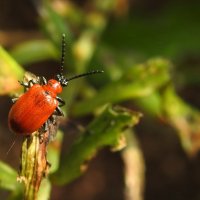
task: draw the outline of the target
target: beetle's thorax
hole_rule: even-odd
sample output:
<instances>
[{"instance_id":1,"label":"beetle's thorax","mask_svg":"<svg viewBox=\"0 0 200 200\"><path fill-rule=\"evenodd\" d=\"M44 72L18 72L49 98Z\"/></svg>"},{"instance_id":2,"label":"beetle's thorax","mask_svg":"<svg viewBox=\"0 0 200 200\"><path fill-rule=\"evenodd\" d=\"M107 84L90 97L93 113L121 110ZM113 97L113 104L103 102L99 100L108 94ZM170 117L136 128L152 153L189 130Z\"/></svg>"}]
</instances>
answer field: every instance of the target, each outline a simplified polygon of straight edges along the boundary
<instances>
[{"instance_id":1,"label":"beetle's thorax","mask_svg":"<svg viewBox=\"0 0 200 200\"><path fill-rule=\"evenodd\" d=\"M48 91L48 92L54 96L58 96L56 95L62 92L62 87L60 83L59 81L58 83L58 81L54 79L50 79L47 84L42 86L44 90Z\"/></svg>"}]
</instances>

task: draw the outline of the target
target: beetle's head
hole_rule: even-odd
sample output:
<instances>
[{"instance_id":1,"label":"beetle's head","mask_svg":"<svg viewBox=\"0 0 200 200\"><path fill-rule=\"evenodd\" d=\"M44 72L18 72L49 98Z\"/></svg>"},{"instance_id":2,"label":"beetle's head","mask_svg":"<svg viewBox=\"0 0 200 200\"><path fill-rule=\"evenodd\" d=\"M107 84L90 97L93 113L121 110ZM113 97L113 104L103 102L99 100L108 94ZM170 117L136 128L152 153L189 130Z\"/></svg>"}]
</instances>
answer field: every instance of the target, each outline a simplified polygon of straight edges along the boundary
<instances>
[{"instance_id":1,"label":"beetle's head","mask_svg":"<svg viewBox=\"0 0 200 200\"><path fill-rule=\"evenodd\" d=\"M50 79L47 84L48 90L54 93L54 94L58 94L62 92L62 87L59 81L58 81L54 79Z\"/></svg>"}]
</instances>

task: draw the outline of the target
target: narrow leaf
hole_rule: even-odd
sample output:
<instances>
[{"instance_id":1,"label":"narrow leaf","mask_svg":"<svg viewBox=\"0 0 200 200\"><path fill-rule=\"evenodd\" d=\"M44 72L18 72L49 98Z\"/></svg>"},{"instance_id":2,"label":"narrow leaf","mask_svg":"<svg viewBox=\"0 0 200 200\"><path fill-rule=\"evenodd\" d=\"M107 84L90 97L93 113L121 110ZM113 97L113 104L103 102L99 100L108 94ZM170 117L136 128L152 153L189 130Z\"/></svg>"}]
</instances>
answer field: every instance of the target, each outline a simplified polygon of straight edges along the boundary
<instances>
[{"instance_id":1,"label":"narrow leaf","mask_svg":"<svg viewBox=\"0 0 200 200\"><path fill-rule=\"evenodd\" d=\"M125 76L121 78L121 80L111 83L98 92L93 98L84 100L74 105L72 109L72 115L81 115L88 114L96 108L108 102L114 103L124 101L130 99L147 96L151 94L167 83L169 82L170 78L169 69L171 65L167 60L161 59L154 59L150 60L146 63L133 66L126 72Z\"/></svg>"},{"instance_id":2,"label":"narrow leaf","mask_svg":"<svg viewBox=\"0 0 200 200\"><path fill-rule=\"evenodd\" d=\"M19 65L18 64L0 45L0 95L10 93L18 89L19 89L20 84L16 81L22 78L24 72L23 68Z\"/></svg>"},{"instance_id":3,"label":"narrow leaf","mask_svg":"<svg viewBox=\"0 0 200 200\"><path fill-rule=\"evenodd\" d=\"M24 65L25 64L33 63L49 59L58 59L59 57L59 53L58 53L56 48L53 45L53 44L46 40L34 40L30 41L22 43L14 48L13 50L12 48L11 54L19 63Z\"/></svg>"},{"instance_id":4,"label":"narrow leaf","mask_svg":"<svg viewBox=\"0 0 200 200\"><path fill-rule=\"evenodd\" d=\"M84 171L86 167L84 164L85 162L93 157L98 149L107 146L117 146L120 141L123 130L127 127L131 127L137 123L141 114L133 112L132 111L117 107L112 109L109 105L103 113L92 122L87 128L85 132L81 138L73 145L69 153L61 163L58 171L51 176L52 181L57 184L61 184L68 183L76 178L81 175Z\"/></svg>"},{"instance_id":5,"label":"narrow leaf","mask_svg":"<svg viewBox=\"0 0 200 200\"><path fill-rule=\"evenodd\" d=\"M16 171L6 164L1 161L0 162L0 187L4 189L11 190L13 191L18 189L19 185L17 182L17 175L18 175Z\"/></svg>"}]
</instances>

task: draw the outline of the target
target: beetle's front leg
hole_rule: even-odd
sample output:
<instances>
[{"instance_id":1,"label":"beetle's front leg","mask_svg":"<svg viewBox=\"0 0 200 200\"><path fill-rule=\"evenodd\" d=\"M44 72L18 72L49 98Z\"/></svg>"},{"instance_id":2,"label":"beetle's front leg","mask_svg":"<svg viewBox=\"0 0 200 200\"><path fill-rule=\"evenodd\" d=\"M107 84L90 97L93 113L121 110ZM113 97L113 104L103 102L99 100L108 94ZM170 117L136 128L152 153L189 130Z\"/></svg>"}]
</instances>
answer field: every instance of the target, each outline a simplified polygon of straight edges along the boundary
<instances>
[{"instance_id":1,"label":"beetle's front leg","mask_svg":"<svg viewBox=\"0 0 200 200\"><path fill-rule=\"evenodd\" d=\"M27 88L29 88L29 86L27 82L19 81L18 81L20 84L21 85L26 89Z\"/></svg>"},{"instance_id":2,"label":"beetle's front leg","mask_svg":"<svg viewBox=\"0 0 200 200\"><path fill-rule=\"evenodd\" d=\"M12 102L14 103L20 98L18 97L14 97L16 98L12 98Z\"/></svg>"},{"instance_id":3,"label":"beetle's front leg","mask_svg":"<svg viewBox=\"0 0 200 200\"><path fill-rule=\"evenodd\" d=\"M27 82L19 81L18 82L26 89L27 89L31 87L35 84L36 84L38 83L34 80L32 79L28 81L28 84Z\"/></svg>"},{"instance_id":4,"label":"beetle's front leg","mask_svg":"<svg viewBox=\"0 0 200 200\"><path fill-rule=\"evenodd\" d=\"M57 107L56 108L53 114L59 116L64 116L64 114L60 107L59 106Z\"/></svg>"},{"instance_id":5,"label":"beetle's front leg","mask_svg":"<svg viewBox=\"0 0 200 200\"><path fill-rule=\"evenodd\" d=\"M65 101L61 98L57 96L56 99L60 104L59 106L61 107L65 105Z\"/></svg>"},{"instance_id":6,"label":"beetle's front leg","mask_svg":"<svg viewBox=\"0 0 200 200\"><path fill-rule=\"evenodd\" d=\"M41 76L40 78L39 76L39 80L40 84L45 85L47 84L47 81L45 77Z\"/></svg>"}]
</instances>

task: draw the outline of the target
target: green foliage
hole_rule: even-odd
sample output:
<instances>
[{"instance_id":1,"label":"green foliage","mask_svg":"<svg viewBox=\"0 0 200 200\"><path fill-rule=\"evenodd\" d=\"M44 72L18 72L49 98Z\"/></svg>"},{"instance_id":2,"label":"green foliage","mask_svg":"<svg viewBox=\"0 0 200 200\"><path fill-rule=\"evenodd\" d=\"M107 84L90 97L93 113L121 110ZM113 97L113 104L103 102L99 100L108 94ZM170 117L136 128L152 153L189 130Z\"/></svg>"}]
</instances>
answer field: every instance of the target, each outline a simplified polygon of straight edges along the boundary
<instances>
[{"instance_id":1,"label":"green foliage","mask_svg":"<svg viewBox=\"0 0 200 200\"><path fill-rule=\"evenodd\" d=\"M18 190L20 187L20 183L19 185L16 181L17 177L17 172L9 166L6 164L2 162L0 162L0 187L8 190L15 191L13 190Z\"/></svg>"},{"instance_id":2,"label":"green foliage","mask_svg":"<svg viewBox=\"0 0 200 200\"><path fill-rule=\"evenodd\" d=\"M193 4L185 1L180 3L174 2L164 8L158 13L149 14L149 18L147 13L142 14L136 10L131 13L129 20L125 19L125 20L118 21L118 20L110 25L104 35L104 39L106 43L116 49L123 49L124 51L131 50L135 52L134 57L149 58L160 55L166 57L175 59L175 58L184 56L189 53L194 54L200 50L200 41L198 36L200 33L199 20L200 16L199 9L200 3L198 2ZM123 42L118 38L123 38Z\"/></svg>"},{"instance_id":3,"label":"green foliage","mask_svg":"<svg viewBox=\"0 0 200 200\"><path fill-rule=\"evenodd\" d=\"M132 66L129 71L128 69L124 75L121 79L114 82L108 84L97 93L94 98L88 99L74 105L72 112L75 115L83 115L88 113L92 111L96 108L108 102L114 103L136 98L147 96L151 94L156 90L157 90L168 83L170 79L169 70L170 64L167 60L161 59L153 59L155 60L150 60L146 63L138 65Z\"/></svg>"},{"instance_id":4,"label":"green foliage","mask_svg":"<svg viewBox=\"0 0 200 200\"><path fill-rule=\"evenodd\" d=\"M31 63L37 62L48 59L58 59L60 54L57 50L52 44L52 43L47 40L37 40L33 41L25 42L12 49L11 54L15 60L23 65ZM27 56L24 56L25 55Z\"/></svg>"},{"instance_id":5,"label":"green foliage","mask_svg":"<svg viewBox=\"0 0 200 200\"><path fill-rule=\"evenodd\" d=\"M51 183L49 180L50 179L44 178L46 179L43 179L41 184L40 189L38 193L38 200L46 200L50 199L51 189L52 184Z\"/></svg>"},{"instance_id":6,"label":"green foliage","mask_svg":"<svg viewBox=\"0 0 200 200\"><path fill-rule=\"evenodd\" d=\"M79 177L85 170L88 165L84 164L94 157L98 150L106 146L114 148L120 143L122 137L125 141L124 145L126 146L126 139L131 146L133 138L137 140L136 136L123 137L126 128L128 133L133 134L134 125L139 122L141 114L122 107L112 106L126 102L132 107L137 105L137 109L152 117L162 119L167 125L175 129L182 143L183 149L190 155L194 155L199 151L200 145L199 137L200 129L200 112L179 97L175 90L177 81L173 81L173 76L181 77L184 83L199 84L199 68L193 71L189 68L182 71L173 66L170 60L163 57L165 56L176 61L181 59L188 52L198 54L200 44L198 39L200 31L198 24L199 10L194 6L189 7L185 5L178 7L174 4L168 5L160 15L147 18L142 17L136 12L123 19L116 19L110 20L109 16L115 12L115 1L97 0L91 3L91 11L87 11L76 6L72 3L64 4L65 12L60 14L47 0L38 11L40 29L44 34L46 38L41 40L32 40L20 43L7 52L4 48L0 46L0 95L11 94L20 90L17 80L22 80L24 70L20 65L36 63L49 59L60 60L60 46L62 32L67 35L67 52L66 56L67 74L84 72L88 71L89 65L96 69L104 69L105 73L92 78L74 81L62 94L63 99L67 101L67 114L75 118L82 117L93 116L92 120L81 135L72 145L68 153L64 155L61 161L60 156L63 138L63 134L59 131L54 141L48 145L48 159L52 166L49 171L50 177L42 181L37 199L49 199L51 190L52 184L62 185L70 182ZM0 188L12 191L9 199L21 199L22 189L16 181L17 172L6 164L0 161ZM23 173L29 175L32 164L28 158L22 158ZM24 150L27 154L36 152L35 147L30 145L30 150ZM135 145L134 150L140 151L139 145ZM193 9L192 15L188 15L188 9ZM34 156L30 154L29 158Z\"/></svg>"},{"instance_id":7,"label":"green foliage","mask_svg":"<svg viewBox=\"0 0 200 200\"><path fill-rule=\"evenodd\" d=\"M84 163L89 160L93 157L97 150L105 146L110 146L114 147L117 146L123 133L124 128L131 127L136 124L139 120L140 113L134 113L129 110L126 110L120 107L116 108L112 108L109 106L107 106L104 112L99 116L88 126L83 134L74 144L71 148L70 151L64 160L60 164L60 166L57 172L51 176L52 181L57 184L61 184L68 183L73 180L77 177L82 173L83 173L86 167Z\"/></svg>"},{"instance_id":8,"label":"green foliage","mask_svg":"<svg viewBox=\"0 0 200 200\"><path fill-rule=\"evenodd\" d=\"M199 151L200 145L200 141L198 136L200 132L200 111L199 111L186 103L181 98L177 96L173 87L174 86L168 86L164 92L163 93L162 99L162 103L164 115L168 121L177 131L181 140L183 147L189 155L194 155Z\"/></svg>"},{"instance_id":9,"label":"green foliage","mask_svg":"<svg viewBox=\"0 0 200 200\"><path fill-rule=\"evenodd\" d=\"M4 48L0 46L0 84L0 95L10 93L19 88L17 81L17 80L22 78L24 71L20 65L3 49Z\"/></svg>"}]
</instances>

